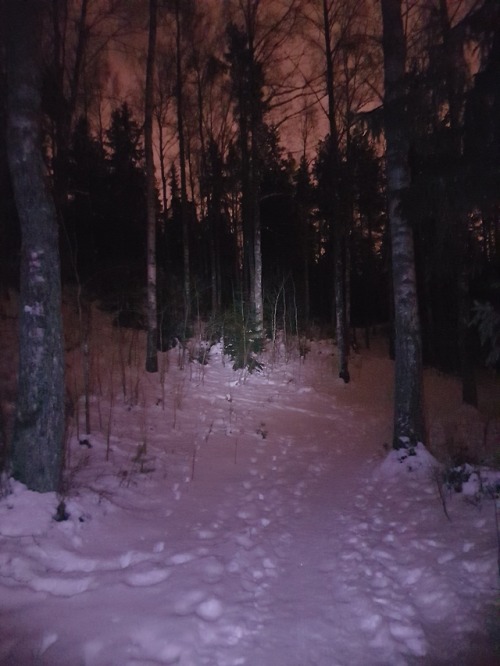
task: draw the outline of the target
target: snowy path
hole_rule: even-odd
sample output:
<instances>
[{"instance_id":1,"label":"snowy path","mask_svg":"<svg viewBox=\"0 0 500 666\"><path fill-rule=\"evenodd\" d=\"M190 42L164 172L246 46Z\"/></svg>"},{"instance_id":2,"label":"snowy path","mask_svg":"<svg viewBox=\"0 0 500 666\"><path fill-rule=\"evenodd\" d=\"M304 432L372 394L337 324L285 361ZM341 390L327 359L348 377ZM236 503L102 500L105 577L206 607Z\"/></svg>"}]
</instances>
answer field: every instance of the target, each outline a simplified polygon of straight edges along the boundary
<instances>
[{"instance_id":1,"label":"snowy path","mask_svg":"<svg viewBox=\"0 0 500 666\"><path fill-rule=\"evenodd\" d=\"M487 627L497 586L494 518L490 504L477 508L454 497L448 505L452 523L444 516L433 479L380 479L374 473L383 457L382 443L390 436L391 383L390 362L367 354L348 387L333 377L329 347L318 345L303 364L298 360L242 381L215 356L207 370L170 368L166 394L172 402L162 407L154 379L143 379L143 405L115 407L112 463L104 464L105 438L96 436L86 464L75 479L75 492L68 503L71 519L60 523L51 522L55 499L35 497L17 485L14 493L0 504L0 664L7 666L41 665L130 666L169 664L191 666L389 666L455 664L487 666L490 649ZM147 451L140 461L131 461L147 431ZM75 443L74 462L84 454ZM470 649L469 632L480 645Z\"/></svg>"}]
</instances>

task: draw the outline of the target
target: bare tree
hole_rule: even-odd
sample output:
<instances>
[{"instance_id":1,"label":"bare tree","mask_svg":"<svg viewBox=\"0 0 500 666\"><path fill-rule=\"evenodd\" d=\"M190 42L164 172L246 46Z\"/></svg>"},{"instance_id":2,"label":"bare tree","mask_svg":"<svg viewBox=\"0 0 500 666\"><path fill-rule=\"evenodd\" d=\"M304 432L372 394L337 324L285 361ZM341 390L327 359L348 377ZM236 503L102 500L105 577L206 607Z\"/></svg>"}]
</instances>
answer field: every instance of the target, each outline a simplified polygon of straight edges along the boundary
<instances>
[{"instance_id":1,"label":"bare tree","mask_svg":"<svg viewBox=\"0 0 500 666\"><path fill-rule=\"evenodd\" d=\"M261 0L240 0L232 4L227 3L229 48L233 96L238 127L238 140L241 164L241 203L244 246L244 266L247 274L245 279L249 285L250 299L257 330L262 331L264 318L263 295L263 273L261 243L260 195L263 132L265 117L273 102L277 105L289 102L288 95L277 85L268 85L267 78L273 68L273 79L278 79L280 66L278 55L283 44L290 32L298 3L294 1L265 6ZM283 98L278 101L278 94Z\"/></svg>"}]
</instances>

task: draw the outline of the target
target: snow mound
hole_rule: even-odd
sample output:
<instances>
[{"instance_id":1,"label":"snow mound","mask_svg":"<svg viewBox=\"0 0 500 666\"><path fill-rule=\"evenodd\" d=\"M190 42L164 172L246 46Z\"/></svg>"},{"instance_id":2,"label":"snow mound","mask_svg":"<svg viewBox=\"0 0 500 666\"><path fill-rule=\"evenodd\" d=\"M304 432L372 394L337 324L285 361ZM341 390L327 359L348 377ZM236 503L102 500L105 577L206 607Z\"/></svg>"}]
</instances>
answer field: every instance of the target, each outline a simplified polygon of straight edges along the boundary
<instances>
[{"instance_id":1,"label":"snow mound","mask_svg":"<svg viewBox=\"0 0 500 666\"><path fill-rule=\"evenodd\" d=\"M433 472L440 467L440 463L433 457L422 443L417 443L416 447L395 449L390 451L375 473L376 478L388 480L392 478L396 479L411 474L414 478L427 479L432 476Z\"/></svg>"}]
</instances>

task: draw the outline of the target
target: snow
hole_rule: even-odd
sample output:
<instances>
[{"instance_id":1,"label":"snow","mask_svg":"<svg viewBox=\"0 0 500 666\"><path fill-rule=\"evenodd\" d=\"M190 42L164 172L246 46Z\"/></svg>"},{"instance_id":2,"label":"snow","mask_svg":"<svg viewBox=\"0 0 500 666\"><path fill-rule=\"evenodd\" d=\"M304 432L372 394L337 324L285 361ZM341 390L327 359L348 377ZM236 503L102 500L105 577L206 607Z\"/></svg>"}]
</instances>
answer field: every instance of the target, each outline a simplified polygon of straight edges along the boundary
<instances>
[{"instance_id":1,"label":"snow","mask_svg":"<svg viewBox=\"0 0 500 666\"><path fill-rule=\"evenodd\" d=\"M391 438L393 366L382 349L364 350L351 360L352 380L348 385L335 377L335 348L330 342L311 341L305 361L297 351L264 355L264 371L250 375L233 371L217 345L210 351L208 366L181 362L179 348L160 355L161 372L152 376L142 372L144 340L138 332L112 330L102 317L92 319L100 334L92 345L91 435L85 435L78 348L70 352L70 384L78 395L67 458L71 469L65 501L68 520L54 521L60 498L52 494L39 495L10 480L10 493L0 501L0 665L131 666L178 664L185 666L398 666L455 664L477 666L500 663L497 545L494 499L438 490L435 458L421 445L407 459L383 447ZM428 427L434 438L463 417L458 388L452 379L427 372Z\"/></svg>"}]
</instances>

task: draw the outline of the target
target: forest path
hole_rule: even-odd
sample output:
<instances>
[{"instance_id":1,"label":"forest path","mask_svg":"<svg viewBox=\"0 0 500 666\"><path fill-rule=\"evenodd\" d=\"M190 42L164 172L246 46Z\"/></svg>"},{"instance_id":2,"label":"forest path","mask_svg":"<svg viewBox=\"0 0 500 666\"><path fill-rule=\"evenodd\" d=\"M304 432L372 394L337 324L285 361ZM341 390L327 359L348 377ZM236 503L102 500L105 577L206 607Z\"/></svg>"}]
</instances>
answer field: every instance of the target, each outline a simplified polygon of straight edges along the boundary
<instances>
[{"instance_id":1,"label":"forest path","mask_svg":"<svg viewBox=\"0 0 500 666\"><path fill-rule=\"evenodd\" d=\"M413 478L376 476L391 431L392 363L374 351L352 359L352 382L347 385L336 378L331 345L317 342L305 360L268 363L261 374L246 376L224 367L216 349L209 366L170 367L162 391L156 376L140 376L140 399L134 403L115 394L113 404L93 402L93 423L111 414L110 461L105 462L106 438L96 434L88 451L74 443L73 464L79 469L68 505L70 520L58 524L50 520L54 508L37 500L35 512L28 493L16 487L7 511L0 512L0 582L3 588L0 665L66 666L70 663L92 666L145 666L149 664L179 664L183 666L395 666L451 662L477 666L464 657L468 632L481 630L486 600L492 600L495 563L493 516L458 501L450 502L451 524L443 513L432 476ZM23 501L32 521L21 528L18 524ZM455 400L443 379L450 408Z\"/></svg>"}]
</instances>

